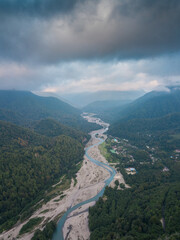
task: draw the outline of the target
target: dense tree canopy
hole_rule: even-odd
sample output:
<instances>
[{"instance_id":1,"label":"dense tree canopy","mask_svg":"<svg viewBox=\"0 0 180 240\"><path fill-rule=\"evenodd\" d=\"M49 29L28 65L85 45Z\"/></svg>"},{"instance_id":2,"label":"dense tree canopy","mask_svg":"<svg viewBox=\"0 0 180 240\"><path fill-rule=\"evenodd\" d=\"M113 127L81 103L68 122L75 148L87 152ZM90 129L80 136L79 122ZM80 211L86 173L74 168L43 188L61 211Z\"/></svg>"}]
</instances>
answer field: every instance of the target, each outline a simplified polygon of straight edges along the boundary
<instances>
[{"instance_id":1,"label":"dense tree canopy","mask_svg":"<svg viewBox=\"0 0 180 240\"><path fill-rule=\"evenodd\" d=\"M121 118L111 125L108 132L111 140L106 140L106 156L110 162L116 162L117 171L120 171L131 188L121 190L117 190L118 185L113 189L108 187L104 193L106 197L100 198L96 205L89 210L89 225L91 232L90 240L120 240L162 240L160 239L176 240L180 239L180 160L179 156L180 142L180 90L174 90L167 93L152 92L132 103L128 108L123 110ZM131 167L135 168L137 172L133 175L128 175L124 168ZM119 145L113 141L113 137L118 137ZM112 147L117 150L113 153L111 151Z\"/></svg>"},{"instance_id":2,"label":"dense tree canopy","mask_svg":"<svg viewBox=\"0 0 180 240\"><path fill-rule=\"evenodd\" d=\"M93 123L89 123L80 116L81 111L68 104L57 98L51 97L45 97L39 96L27 91L20 91L0 90L0 120L7 121L23 126L30 126L36 121L48 118L53 118L61 123L66 125L88 133L88 132L99 128L99 126Z\"/></svg>"},{"instance_id":3,"label":"dense tree canopy","mask_svg":"<svg viewBox=\"0 0 180 240\"><path fill-rule=\"evenodd\" d=\"M57 121L53 119L44 119L35 123L33 127L34 131L35 131L40 134L43 135L50 137L56 137L54 136L64 135L69 136L77 140L82 143L85 143L90 137L89 135L79 130L77 130L71 127L64 125Z\"/></svg>"},{"instance_id":4,"label":"dense tree canopy","mask_svg":"<svg viewBox=\"0 0 180 240\"><path fill-rule=\"evenodd\" d=\"M19 215L24 208L38 196L40 192L46 189L60 178L63 174L67 173L76 166L77 163L82 160L84 152L83 145L76 140L70 137L62 135L54 138L50 138L42 136L23 128L4 122L0 122L0 197L0 230L10 227L19 217Z\"/></svg>"}]
</instances>

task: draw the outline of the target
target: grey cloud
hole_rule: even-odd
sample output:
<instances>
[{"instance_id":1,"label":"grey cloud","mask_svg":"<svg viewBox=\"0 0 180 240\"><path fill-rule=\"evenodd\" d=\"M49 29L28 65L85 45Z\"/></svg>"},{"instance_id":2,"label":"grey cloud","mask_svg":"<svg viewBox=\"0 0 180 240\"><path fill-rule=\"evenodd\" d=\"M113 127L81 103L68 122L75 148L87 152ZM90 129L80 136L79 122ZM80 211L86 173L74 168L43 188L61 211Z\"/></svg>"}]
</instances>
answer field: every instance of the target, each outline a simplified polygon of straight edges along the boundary
<instances>
[{"instance_id":1,"label":"grey cloud","mask_svg":"<svg viewBox=\"0 0 180 240\"><path fill-rule=\"evenodd\" d=\"M76 6L76 4L80 3L82 0L1 0L0 3L0 15L23 15L23 16L27 15L31 17L36 17L34 16L41 17L50 17L57 14L70 11Z\"/></svg>"},{"instance_id":2,"label":"grey cloud","mask_svg":"<svg viewBox=\"0 0 180 240\"><path fill-rule=\"evenodd\" d=\"M118 90L122 91L143 89L147 91L151 90L159 86L176 85L180 84L180 70L179 63L180 57L175 57L174 59L161 57L161 58L134 61L112 62L94 62L90 61L61 63L54 66L33 66L14 63L10 64L0 64L0 85L1 89L24 89L34 91L38 91L60 93L91 91L104 90ZM177 67L176 71L167 67L172 65L176 65ZM173 71L169 75L169 70Z\"/></svg>"},{"instance_id":3,"label":"grey cloud","mask_svg":"<svg viewBox=\"0 0 180 240\"><path fill-rule=\"evenodd\" d=\"M122 44L117 44L121 51L122 55L131 57L133 55L139 57L154 56L165 53L170 53L175 51L179 51L180 47L180 1L176 0L173 1L169 0L123 0L119 1L116 7L112 13L112 19L116 19L116 22L123 23L123 32L119 31L117 33L117 38ZM125 47L122 50L122 45Z\"/></svg>"},{"instance_id":4,"label":"grey cloud","mask_svg":"<svg viewBox=\"0 0 180 240\"><path fill-rule=\"evenodd\" d=\"M43 63L58 63L56 62L78 59L110 59L114 58L123 59L136 59L168 54L180 51L180 0L99 0L95 1L89 0L85 1L79 0L66 0L62 1L54 0L24 1L16 0L12 1L8 0L1 0L0 5L1 20L0 27L0 56L1 60L27 61ZM43 18L38 17L43 15ZM65 13L62 15L58 13Z\"/></svg>"}]
</instances>

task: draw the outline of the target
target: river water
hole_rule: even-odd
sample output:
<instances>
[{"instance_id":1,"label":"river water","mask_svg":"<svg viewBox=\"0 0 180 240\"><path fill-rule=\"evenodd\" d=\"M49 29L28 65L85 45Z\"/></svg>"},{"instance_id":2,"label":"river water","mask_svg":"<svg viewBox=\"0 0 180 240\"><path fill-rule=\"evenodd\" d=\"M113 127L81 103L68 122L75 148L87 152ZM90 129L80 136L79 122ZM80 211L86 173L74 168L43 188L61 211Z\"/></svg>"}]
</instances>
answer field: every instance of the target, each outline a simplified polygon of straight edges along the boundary
<instances>
[{"instance_id":1,"label":"river water","mask_svg":"<svg viewBox=\"0 0 180 240\"><path fill-rule=\"evenodd\" d=\"M58 222L56 230L53 236L52 240L64 240L63 233L63 228L64 224L66 221L68 216L71 212L88 203L96 201L101 197L102 197L105 190L105 187L109 185L113 179L116 173L116 171L111 167L109 165L102 162L100 162L94 159L88 155L88 150L93 147L96 146L97 146L104 142L104 140L99 138L98 137L99 142L85 149L85 154L90 161L101 167L105 169L110 173L110 177L104 181L105 184L101 191L95 196L72 207L67 210ZM104 132L107 131L107 127L104 131ZM98 133L98 130L97 131Z\"/></svg>"}]
</instances>

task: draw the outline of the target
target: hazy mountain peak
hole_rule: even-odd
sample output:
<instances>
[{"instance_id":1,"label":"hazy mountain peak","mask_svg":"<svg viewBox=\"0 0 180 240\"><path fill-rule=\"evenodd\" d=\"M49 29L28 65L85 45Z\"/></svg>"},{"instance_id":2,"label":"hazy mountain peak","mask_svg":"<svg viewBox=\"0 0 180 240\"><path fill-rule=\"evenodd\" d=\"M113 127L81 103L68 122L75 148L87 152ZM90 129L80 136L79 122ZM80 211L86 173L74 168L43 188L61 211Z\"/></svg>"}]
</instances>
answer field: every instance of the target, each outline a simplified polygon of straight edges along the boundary
<instances>
[{"instance_id":1,"label":"hazy mountain peak","mask_svg":"<svg viewBox=\"0 0 180 240\"><path fill-rule=\"evenodd\" d=\"M73 105L78 107L81 108L93 102L99 101L103 101L110 100L110 101L115 100L128 101L132 101L143 95L144 95L145 92L143 91L99 91L95 92L77 93L70 94L66 94L62 95L62 97L68 100Z\"/></svg>"}]
</instances>

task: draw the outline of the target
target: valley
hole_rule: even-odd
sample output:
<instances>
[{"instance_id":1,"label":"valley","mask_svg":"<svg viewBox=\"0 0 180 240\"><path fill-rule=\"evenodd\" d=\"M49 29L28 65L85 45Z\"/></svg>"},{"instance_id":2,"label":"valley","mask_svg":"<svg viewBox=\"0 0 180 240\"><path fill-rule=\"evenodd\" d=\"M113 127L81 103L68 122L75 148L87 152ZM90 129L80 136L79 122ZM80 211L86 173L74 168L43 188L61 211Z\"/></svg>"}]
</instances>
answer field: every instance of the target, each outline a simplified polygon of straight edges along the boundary
<instances>
[{"instance_id":1,"label":"valley","mask_svg":"<svg viewBox=\"0 0 180 240\"><path fill-rule=\"evenodd\" d=\"M0 163L0 240L180 240L180 26L180 1L160 0L59 0L0 0Z\"/></svg>"},{"instance_id":2,"label":"valley","mask_svg":"<svg viewBox=\"0 0 180 240\"><path fill-rule=\"evenodd\" d=\"M58 184L52 186L52 192L56 192L55 197L49 193L51 197L51 199L45 203L41 204L39 208L34 212L28 220L18 224L10 230L1 234L0 239L13 239L15 238L28 240L32 238L36 229L42 229L45 223L52 221L57 222L61 215L63 217L64 212L68 211L67 221L63 222L59 228L59 222L53 239L60 239L59 234L64 236L64 240L68 235L68 239L89 239L90 234L88 224L88 211L89 207L94 205L96 200L103 195L104 189L113 179L115 175L117 175L120 183L125 183L122 175L116 173L114 169L108 166L108 162L101 154L98 145L107 138L104 131L107 131L109 124L104 123L103 121L90 115L86 115L85 118L90 122L95 122L104 128L90 132L91 138L86 146L86 154L79 170L76 178L72 178L69 188L67 185L64 190L63 188L64 182L62 178ZM42 221L30 231L21 235L19 233L23 226L28 223L31 219L35 219L40 217ZM69 210L73 208L73 212Z\"/></svg>"},{"instance_id":3,"label":"valley","mask_svg":"<svg viewBox=\"0 0 180 240\"><path fill-rule=\"evenodd\" d=\"M54 235L53 240L60 239L89 239L90 235L88 224L88 213L89 207L94 205L97 200L102 197L106 186L113 184L113 180L116 175L118 175L114 169L110 167L107 161L101 154L99 150L98 145L108 137L105 134L109 125L105 123L99 119L90 114L91 115L83 115L87 120L91 122L95 122L103 127L103 129L97 130L90 133L91 137L89 142L86 147L85 162L84 168L80 170L80 171L77 175L77 185L80 182L79 189L76 194L74 198L75 200L71 206L68 210L60 220L57 226L57 229ZM79 173L83 171L85 179L81 176L81 182L79 181ZM119 176L119 182L125 182L121 174L121 179ZM89 164L91 165L92 169L87 169ZM78 201L76 201L77 195L78 197ZM81 192L84 197L81 197Z\"/></svg>"},{"instance_id":4,"label":"valley","mask_svg":"<svg viewBox=\"0 0 180 240\"><path fill-rule=\"evenodd\" d=\"M0 201L1 216L0 220L1 240L12 240L17 239L24 240L54 239L52 240L67 239L71 240L78 239L102 240L117 239L147 240L166 238L172 240L179 235L180 197L179 172L180 168L179 151L179 89L172 88L169 93L149 93L122 108L117 112L117 106L111 111L106 109L99 113L105 113L104 118L110 120L111 125L100 119L98 114L83 113L73 108L76 117L73 118L72 108L66 105L64 110L55 103L64 104L53 98L53 112L50 106L44 119L40 114L35 120L33 116L34 112L29 115L21 116L21 124L15 125L13 120L15 115L10 110L15 110L10 97L6 104L9 114L4 114L6 110L1 111L4 115L0 124L0 141L1 167L0 171L1 191ZM37 108L44 112L42 102L51 102L52 98L42 99L28 93L16 93L20 99L25 95L31 101L35 98L41 105ZM24 111L23 103L17 110L18 115ZM69 111L68 122L63 122L67 117L67 111ZM93 104L98 109L101 105ZM7 96L7 92L0 93Z\"/></svg>"}]
</instances>

